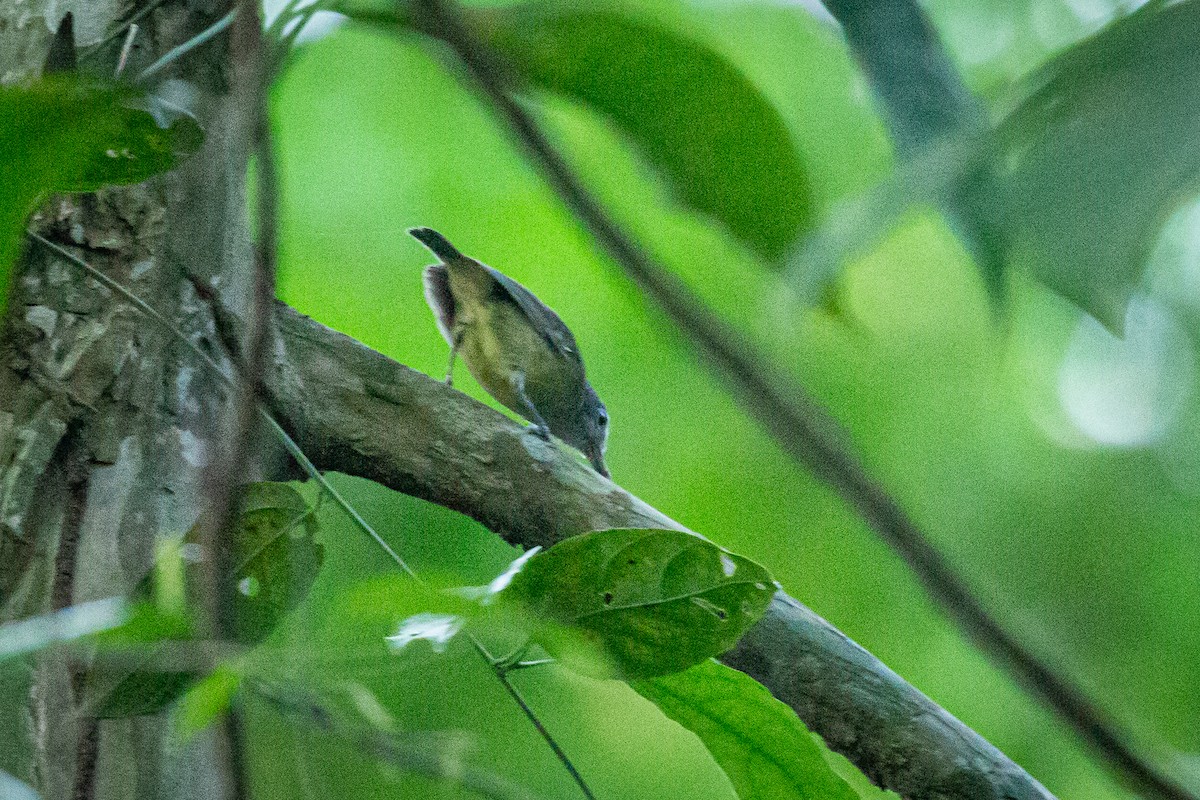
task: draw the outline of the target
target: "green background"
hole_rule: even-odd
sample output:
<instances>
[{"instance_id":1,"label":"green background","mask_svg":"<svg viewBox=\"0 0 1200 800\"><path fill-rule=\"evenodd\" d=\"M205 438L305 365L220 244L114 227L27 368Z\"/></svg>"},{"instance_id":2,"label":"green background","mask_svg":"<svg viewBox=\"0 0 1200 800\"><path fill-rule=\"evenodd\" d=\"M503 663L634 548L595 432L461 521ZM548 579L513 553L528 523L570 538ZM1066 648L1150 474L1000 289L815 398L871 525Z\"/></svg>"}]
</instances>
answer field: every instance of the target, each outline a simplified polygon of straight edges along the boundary
<instances>
[{"instance_id":1,"label":"green background","mask_svg":"<svg viewBox=\"0 0 1200 800\"><path fill-rule=\"evenodd\" d=\"M1179 303L1184 244L1165 242L1145 292L1172 309L1177 355L1163 367L1181 397L1159 440L1121 448L1101 445L1072 423L1061 400L1063 367L1080 337L1102 338L1066 300L1018 279L1005 306L992 306L973 262L938 216L915 214L868 254L846 267L821 308L805 310L779 279L718 227L675 204L668 189L607 122L561 99L527 98L574 165L645 246L772 355L773 368L801 380L849 430L871 472L896 494L1007 627L1079 683L1162 760L1197 772L1200 667L1199 496L1189 453L1195 448L1194 376L1179 367L1191 354L1195 320ZM783 586L1008 754L1064 800L1126 797L1059 723L971 648L932 606L896 557L829 491L791 463L739 409L671 325L602 255L521 157L516 147L435 43L348 27L301 49L275 89L273 106L281 173L280 297L303 311L412 367L441 378L447 349L422 298L420 272L430 257L404 230L425 224L532 289L570 324L613 422L607 462L620 485L714 541L766 564ZM754 81L785 118L809 176L816 205L826 215L888 173L891 148L867 89L835 31L794 5L706 3L680 11L664 3L644 12L719 50ZM601 798L733 797L728 784L697 743L625 687L547 668L514 677ZM467 730L475 759L549 797L576 798L578 790L473 653L455 648L438 657L420 645L415 653L345 653L339 674L369 689L404 729ZM1013 80L1105 20L1081 18L1061 3L938 3L929 10L972 87L998 104ZM457 797L460 791L365 764L347 747L287 727L267 708L255 708L248 723L265 756L255 759L255 786L267 796ZM352 502L417 568L482 584L516 553L466 518L359 481L343 480ZM312 597L281 636L299 654L313 631L338 623L335 597L348 584L389 567L365 538L328 509L322 516L328 560ZM463 369L459 389L490 403Z\"/></svg>"}]
</instances>

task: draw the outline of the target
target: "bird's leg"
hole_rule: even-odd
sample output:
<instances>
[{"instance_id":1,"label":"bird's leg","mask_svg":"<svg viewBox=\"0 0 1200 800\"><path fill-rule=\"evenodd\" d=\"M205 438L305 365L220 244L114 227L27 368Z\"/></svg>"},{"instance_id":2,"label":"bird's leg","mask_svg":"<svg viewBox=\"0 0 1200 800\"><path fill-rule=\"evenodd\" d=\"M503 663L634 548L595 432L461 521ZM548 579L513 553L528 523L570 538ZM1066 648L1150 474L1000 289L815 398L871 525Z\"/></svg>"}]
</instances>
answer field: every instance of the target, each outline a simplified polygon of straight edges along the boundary
<instances>
[{"instance_id":1,"label":"bird's leg","mask_svg":"<svg viewBox=\"0 0 1200 800\"><path fill-rule=\"evenodd\" d=\"M453 387L453 370L458 351L462 343L464 333L460 327L456 327L452 335L453 340L450 351L445 381L446 386Z\"/></svg>"},{"instance_id":2,"label":"bird's leg","mask_svg":"<svg viewBox=\"0 0 1200 800\"><path fill-rule=\"evenodd\" d=\"M521 406L521 412L531 423L529 430L536 435L546 441L550 441L550 432L547 424L525 392L525 373L521 370L515 369L510 372L510 384Z\"/></svg>"}]
</instances>

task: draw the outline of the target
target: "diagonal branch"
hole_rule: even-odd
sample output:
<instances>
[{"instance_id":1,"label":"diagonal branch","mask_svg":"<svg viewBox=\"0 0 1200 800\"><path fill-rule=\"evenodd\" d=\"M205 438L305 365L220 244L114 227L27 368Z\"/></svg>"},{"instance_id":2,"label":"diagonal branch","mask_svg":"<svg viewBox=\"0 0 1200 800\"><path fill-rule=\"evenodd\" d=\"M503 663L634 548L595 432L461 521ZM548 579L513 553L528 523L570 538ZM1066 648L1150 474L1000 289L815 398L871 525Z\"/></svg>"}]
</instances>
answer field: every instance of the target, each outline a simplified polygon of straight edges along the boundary
<instances>
[{"instance_id":1,"label":"diagonal branch","mask_svg":"<svg viewBox=\"0 0 1200 800\"><path fill-rule=\"evenodd\" d=\"M630 278L659 305L727 384L746 411L761 424L792 459L830 485L905 562L931 598L984 653L1009 672L1074 729L1077 735L1144 796L1178 800L1196 800L1196 796L1140 755L1106 713L998 623L888 491L869 476L836 421L801 386L786 379L786 371L774 368L739 332L707 308L678 278L658 264L617 224L584 185L533 118L513 97L508 68L462 21L451 0L413 0L414 26L447 44L530 161L578 220Z\"/></svg>"},{"instance_id":2,"label":"diagonal branch","mask_svg":"<svg viewBox=\"0 0 1200 800\"><path fill-rule=\"evenodd\" d=\"M274 314L279 339L273 363L264 375L264 391L274 414L319 468L359 476L464 513L518 546L548 545L584 531L616 527L686 528L591 470L567 450L529 435L522 425L464 395L280 304ZM914 800L1053 800L1053 795L999 751L799 602L780 592L766 615L723 660L760 680L778 698L792 707L805 723L876 782Z\"/></svg>"}]
</instances>

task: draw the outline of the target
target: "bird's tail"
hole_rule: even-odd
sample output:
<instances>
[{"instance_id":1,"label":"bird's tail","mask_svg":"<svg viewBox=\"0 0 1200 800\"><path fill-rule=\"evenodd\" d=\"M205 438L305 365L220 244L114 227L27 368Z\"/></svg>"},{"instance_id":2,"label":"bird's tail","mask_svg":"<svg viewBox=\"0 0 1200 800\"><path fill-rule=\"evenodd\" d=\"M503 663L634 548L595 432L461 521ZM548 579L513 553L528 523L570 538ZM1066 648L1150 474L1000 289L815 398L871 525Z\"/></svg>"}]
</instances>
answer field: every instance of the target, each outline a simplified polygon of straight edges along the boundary
<instances>
[{"instance_id":1,"label":"bird's tail","mask_svg":"<svg viewBox=\"0 0 1200 800\"><path fill-rule=\"evenodd\" d=\"M446 262L465 259L467 258L459 251L441 234L431 228L423 227L408 228L408 233L420 242L441 259Z\"/></svg>"}]
</instances>

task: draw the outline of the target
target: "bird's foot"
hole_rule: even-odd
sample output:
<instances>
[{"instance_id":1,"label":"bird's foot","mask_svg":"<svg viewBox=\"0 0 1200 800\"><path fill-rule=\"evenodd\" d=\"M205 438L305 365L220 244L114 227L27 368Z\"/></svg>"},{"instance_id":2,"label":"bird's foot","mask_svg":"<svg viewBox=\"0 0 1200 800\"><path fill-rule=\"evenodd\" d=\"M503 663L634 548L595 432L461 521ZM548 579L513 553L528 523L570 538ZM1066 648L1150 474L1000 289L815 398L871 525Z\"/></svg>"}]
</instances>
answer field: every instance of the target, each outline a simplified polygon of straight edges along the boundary
<instances>
[{"instance_id":1,"label":"bird's foot","mask_svg":"<svg viewBox=\"0 0 1200 800\"><path fill-rule=\"evenodd\" d=\"M542 424L532 423L527 427L527 430L537 437L550 442L550 432L547 426Z\"/></svg>"}]
</instances>

